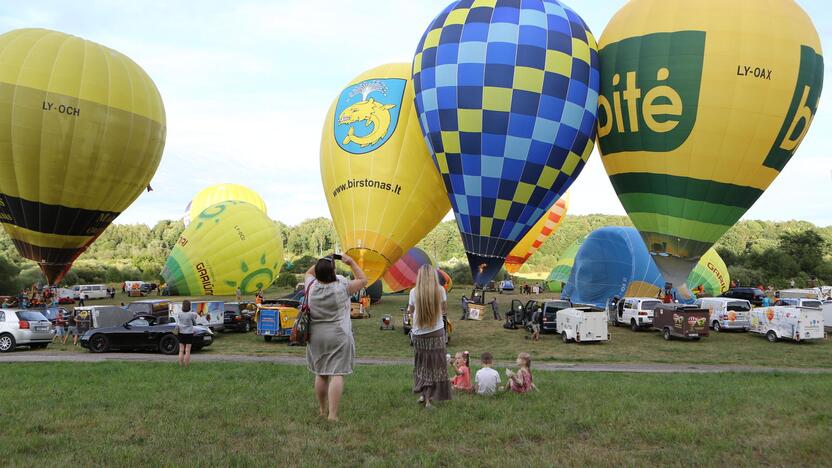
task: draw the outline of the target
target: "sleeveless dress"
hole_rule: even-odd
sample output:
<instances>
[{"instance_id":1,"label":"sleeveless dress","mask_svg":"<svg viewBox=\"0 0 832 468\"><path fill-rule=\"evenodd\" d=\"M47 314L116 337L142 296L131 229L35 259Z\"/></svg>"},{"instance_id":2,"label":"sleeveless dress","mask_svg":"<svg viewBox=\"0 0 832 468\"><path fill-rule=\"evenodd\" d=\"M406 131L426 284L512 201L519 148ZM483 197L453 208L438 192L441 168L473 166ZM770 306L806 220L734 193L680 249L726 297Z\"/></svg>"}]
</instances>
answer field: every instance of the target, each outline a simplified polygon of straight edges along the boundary
<instances>
[{"instance_id":1,"label":"sleeveless dress","mask_svg":"<svg viewBox=\"0 0 832 468\"><path fill-rule=\"evenodd\" d=\"M350 299L347 289L349 280L339 275L333 283L322 283L308 276L306 280L306 285L314 281L309 291L309 303L311 319L310 332L310 340L306 349L306 357L308 370L317 375L347 375L352 373L355 355L355 348L351 325L350 312Z\"/></svg>"}]
</instances>

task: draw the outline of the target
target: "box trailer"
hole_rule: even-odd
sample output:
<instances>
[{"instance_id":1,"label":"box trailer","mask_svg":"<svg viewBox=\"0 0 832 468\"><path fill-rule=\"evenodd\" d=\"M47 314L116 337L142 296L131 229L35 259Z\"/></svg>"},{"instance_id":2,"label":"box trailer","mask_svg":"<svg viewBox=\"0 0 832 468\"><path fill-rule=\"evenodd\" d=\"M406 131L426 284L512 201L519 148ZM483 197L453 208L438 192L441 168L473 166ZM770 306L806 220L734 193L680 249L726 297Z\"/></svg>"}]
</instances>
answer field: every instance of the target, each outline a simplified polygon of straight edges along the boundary
<instances>
[{"instance_id":1,"label":"box trailer","mask_svg":"<svg viewBox=\"0 0 832 468\"><path fill-rule=\"evenodd\" d=\"M557 330L561 333L562 340L566 343L572 341L579 342L587 342L608 341L609 339L607 315L605 311L589 307L573 307L560 310L556 313Z\"/></svg>"},{"instance_id":2,"label":"box trailer","mask_svg":"<svg viewBox=\"0 0 832 468\"><path fill-rule=\"evenodd\" d=\"M658 305L654 311L653 324L652 328L661 332L665 340L670 340L674 337L695 340L708 336L709 330L708 324L710 313L707 309L703 309L693 305L686 305L672 303Z\"/></svg>"},{"instance_id":3,"label":"box trailer","mask_svg":"<svg viewBox=\"0 0 832 468\"><path fill-rule=\"evenodd\" d=\"M86 306L82 307L74 307L75 313L86 312L84 316L89 318L89 328L95 329L99 328L120 326L134 318L134 314L128 309L116 306ZM83 316L79 314L79 317Z\"/></svg>"},{"instance_id":4,"label":"box trailer","mask_svg":"<svg viewBox=\"0 0 832 468\"><path fill-rule=\"evenodd\" d=\"M780 340L802 341L816 339L821 339L825 338L823 311L813 308L809 308L782 306L756 308L752 310L751 332L766 336L771 343Z\"/></svg>"},{"instance_id":5,"label":"box trailer","mask_svg":"<svg viewBox=\"0 0 832 468\"><path fill-rule=\"evenodd\" d=\"M196 312L198 316L197 321L197 325L205 326L214 331L224 331L224 315L225 305L223 301L191 301L191 311ZM182 312L182 302L171 302L169 308L169 312L171 316L176 316Z\"/></svg>"}]
</instances>

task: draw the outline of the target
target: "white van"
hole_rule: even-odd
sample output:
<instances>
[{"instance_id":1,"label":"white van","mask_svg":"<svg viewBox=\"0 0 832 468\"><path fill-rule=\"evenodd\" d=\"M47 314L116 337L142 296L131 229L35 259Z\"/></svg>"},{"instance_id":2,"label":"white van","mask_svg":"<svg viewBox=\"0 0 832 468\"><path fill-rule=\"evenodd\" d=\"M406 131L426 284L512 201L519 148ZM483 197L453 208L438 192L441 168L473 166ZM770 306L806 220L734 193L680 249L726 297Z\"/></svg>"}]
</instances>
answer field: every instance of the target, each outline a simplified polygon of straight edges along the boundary
<instances>
[{"instance_id":1,"label":"white van","mask_svg":"<svg viewBox=\"0 0 832 468\"><path fill-rule=\"evenodd\" d=\"M718 332L722 330L741 330L748 331L751 327L751 313L752 308L751 304L748 300L731 298L714 297L712 298L703 298L697 299L695 303L699 308L706 309L710 311L709 325L714 331Z\"/></svg>"},{"instance_id":2,"label":"white van","mask_svg":"<svg viewBox=\"0 0 832 468\"><path fill-rule=\"evenodd\" d=\"M604 311L588 307L574 307L561 310L556 313L557 321L557 330L560 331L564 343L571 341L581 342L608 341L609 339L607 316Z\"/></svg>"},{"instance_id":3,"label":"white van","mask_svg":"<svg viewBox=\"0 0 832 468\"><path fill-rule=\"evenodd\" d=\"M225 303L222 301L191 301L191 311L196 312L198 316L197 321L197 325L205 326L214 331L224 331L224 317ZM169 310L170 316L176 318L182 311L182 302L171 302Z\"/></svg>"},{"instance_id":4,"label":"white van","mask_svg":"<svg viewBox=\"0 0 832 468\"><path fill-rule=\"evenodd\" d=\"M762 307L753 309L751 315L751 332L765 335L771 343L782 339L787 339L797 341L803 341L811 339L823 339L825 336L822 311L817 309L782 306Z\"/></svg>"},{"instance_id":5,"label":"white van","mask_svg":"<svg viewBox=\"0 0 832 468\"><path fill-rule=\"evenodd\" d=\"M663 302L655 298L641 297L636 297L628 298L626 297L619 300L617 304L609 306L609 317L614 326L630 326L633 331L650 327L653 321L654 309Z\"/></svg>"},{"instance_id":6,"label":"white van","mask_svg":"<svg viewBox=\"0 0 832 468\"><path fill-rule=\"evenodd\" d=\"M110 298L110 293L106 284L95 284L93 285L79 285L73 288L75 297L75 299L82 299L86 300L91 299L99 299Z\"/></svg>"},{"instance_id":7,"label":"white van","mask_svg":"<svg viewBox=\"0 0 832 468\"><path fill-rule=\"evenodd\" d=\"M824 322L824 329L827 331L832 331L832 300L828 301L824 301L822 305L822 314Z\"/></svg>"},{"instance_id":8,"label":"white van","mask_svg":"<svg viewBox=\"0 0 832 468\"><path fill-rule=\"evenodd\" d=\"M798 299L802 298L819 300L824 298L821 297L822 293L820 288L811 288L809 289L787 289L778 291L777 297L781 299L791 298Z\"/></svg>"}]
</instances>

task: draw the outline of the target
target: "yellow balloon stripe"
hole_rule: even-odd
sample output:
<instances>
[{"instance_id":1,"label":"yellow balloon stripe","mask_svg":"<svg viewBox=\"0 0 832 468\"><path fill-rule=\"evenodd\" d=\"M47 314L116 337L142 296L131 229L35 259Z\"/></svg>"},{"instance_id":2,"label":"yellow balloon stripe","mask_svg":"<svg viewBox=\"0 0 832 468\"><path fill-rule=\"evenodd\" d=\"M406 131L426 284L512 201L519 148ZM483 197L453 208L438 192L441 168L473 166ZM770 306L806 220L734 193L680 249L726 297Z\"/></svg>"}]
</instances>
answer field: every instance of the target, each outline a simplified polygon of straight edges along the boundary
<instances>
[{"instance_id":1,"label":"yellow balloon stripe","mask_svg":"<svg viewBox=\"0 0 832 468\"><path fill-rule=\"evenodd\" d=\"M20 240L39 247L64 249L79 248L88 243L93 236L79 236L61 235L45 233L34 231L10 224L4 223L5 230L11 238Z\"/></svg>"}]
</instances>

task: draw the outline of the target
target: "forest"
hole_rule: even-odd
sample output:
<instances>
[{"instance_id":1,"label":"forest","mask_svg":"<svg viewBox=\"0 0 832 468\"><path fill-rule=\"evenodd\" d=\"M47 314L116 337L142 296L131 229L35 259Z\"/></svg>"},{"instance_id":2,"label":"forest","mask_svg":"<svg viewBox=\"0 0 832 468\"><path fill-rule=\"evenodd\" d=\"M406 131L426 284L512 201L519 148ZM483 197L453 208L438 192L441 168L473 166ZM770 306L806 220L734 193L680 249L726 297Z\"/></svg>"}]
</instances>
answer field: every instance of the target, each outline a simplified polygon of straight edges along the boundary
<instances>
[{"instance_id":1,"label":"forest","mask_svg":"<svg viewBox=\"0 0 832 468\"><path fill-rule=\"evenodd\" d=\"M806 286L816 279L821 284L832 284L832 226L820 227L805 221L778 222L749 220L739 222L721 238L716 247L728 266L731 276L744 284L773 284L781 288L794 279L796 286ZM172 247L184 229L181 221L162 220L152 227L142 224L113 224L77 260L63 282L68 285L100 282L111 283L139 279L160 282L159 274ZM286 260L285 273L302 273L314 259L339 248L337 235L331 221L326 218L307 219L292 227L279 222ZM628 216L592 215L568 215L560 228L523 267L521 273L550 271L558 259L558 254L576 240L603 226L631 226ZM469 284L471 280L463 247L454 220L439 223L418 245L451 273L457 284ZM36 264L20 257L6 232L0 231L0 294L9 294L36 283L43 284L44 280ZM294 278L287 274L282 281L293 285Z\"/></svg>"}]
</instances>

